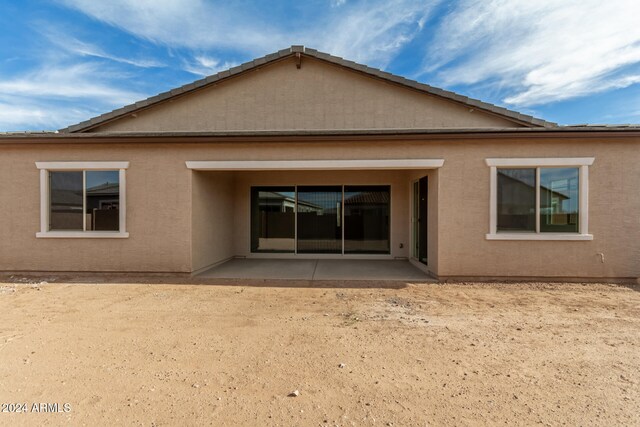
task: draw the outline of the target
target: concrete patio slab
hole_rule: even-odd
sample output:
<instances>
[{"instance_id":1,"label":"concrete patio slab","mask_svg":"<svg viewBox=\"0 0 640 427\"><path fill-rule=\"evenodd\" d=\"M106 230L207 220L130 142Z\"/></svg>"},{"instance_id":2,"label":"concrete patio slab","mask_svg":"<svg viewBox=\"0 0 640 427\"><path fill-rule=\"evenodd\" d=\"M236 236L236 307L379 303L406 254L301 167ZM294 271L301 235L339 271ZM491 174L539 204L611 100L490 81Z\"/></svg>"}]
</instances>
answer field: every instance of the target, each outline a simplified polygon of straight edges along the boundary
<instances>
[{"instance_id":1,"label":"concrete patio slab","mask_svg":"<svg viewBox=\"0 0 640 427\"><path fill-rule=\"evenodd\" d=\"M318 260L313 279L316 280L383 280L406 281L434 281L432 278L406 260Z\"/></svg>"},{"instance_id":2,"label":"concrete patio slab","mask_svg":"<svg viewBox=\"0 0 640 427\"><path fill-rule=\"evenodd\" d=\"M209 279L272 279L295 280L324 281L359 280L410 281L433 282L435 280L406 260L374 260L322 259L233 259L201 273L198 277Z\"/></svg>"},{"instance_id":3,"label":"concrete patio slab","mask_svg":"<svg viewBox=\"0 0 640 427\"><path fill-rule=\"evenodd\" d=\"M228 279L277 279L300 280L312 280L317 260L311 259L297 260L275 259L232 259L200 274L199 277L205 278Z\"/></svg>"}]
</instances>

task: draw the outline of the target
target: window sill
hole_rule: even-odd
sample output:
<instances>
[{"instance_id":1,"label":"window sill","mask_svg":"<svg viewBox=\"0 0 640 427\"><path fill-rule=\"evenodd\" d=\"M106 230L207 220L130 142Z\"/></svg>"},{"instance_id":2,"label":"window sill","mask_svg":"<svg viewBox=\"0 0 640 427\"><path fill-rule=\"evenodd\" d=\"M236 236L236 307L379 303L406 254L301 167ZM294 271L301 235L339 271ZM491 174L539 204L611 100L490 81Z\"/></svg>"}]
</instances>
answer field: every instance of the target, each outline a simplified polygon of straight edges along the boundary
<instances>
[{"instance_id":1,"label":"window sill","mask_svg":"<svg viewBox=\"0 0 640 427\"><path fill-rule=\"evenodd\" d=\"M130 233L126 232L95 231L85 232L81 231L51 231L47 232L40 232L36 233L36 238L128 238Z\"/></svg>"},{"instance_id":2,"label":"window sill","mask_svg":"<svg viewBox=\"0 0 640 427\"><path fill-rule=\"evenodd\" d=\"M536 240L541 241L589 241L593 240L593 235L589 234L565 233L498 233L494 234L486 234L486 240L510 240L514 241L519 240L523 240L532 241Z\"/></svg>"}]
</instances>

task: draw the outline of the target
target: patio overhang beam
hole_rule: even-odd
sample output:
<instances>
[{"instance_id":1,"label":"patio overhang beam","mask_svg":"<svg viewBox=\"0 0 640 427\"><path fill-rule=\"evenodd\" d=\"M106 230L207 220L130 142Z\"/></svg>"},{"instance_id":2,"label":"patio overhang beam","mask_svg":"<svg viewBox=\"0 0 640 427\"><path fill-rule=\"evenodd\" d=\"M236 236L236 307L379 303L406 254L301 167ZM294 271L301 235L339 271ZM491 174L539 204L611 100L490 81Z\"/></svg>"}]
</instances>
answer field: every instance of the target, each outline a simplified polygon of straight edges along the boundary
<instances>
[{"instance_id":1,"label":"patio overhang beam","mask_svg":"<svg viewBox=\"0 0 640 427\"><path fill-rule=\"evenodd\" d=\"M433 169L442 167L445 159L370 159L368 160L234 160L212 161L186 161L186 167L193 170L208 171L226 171L245 170L249 171L270 170L401 170L424 169Z\"/></svg>"}]
</instances>

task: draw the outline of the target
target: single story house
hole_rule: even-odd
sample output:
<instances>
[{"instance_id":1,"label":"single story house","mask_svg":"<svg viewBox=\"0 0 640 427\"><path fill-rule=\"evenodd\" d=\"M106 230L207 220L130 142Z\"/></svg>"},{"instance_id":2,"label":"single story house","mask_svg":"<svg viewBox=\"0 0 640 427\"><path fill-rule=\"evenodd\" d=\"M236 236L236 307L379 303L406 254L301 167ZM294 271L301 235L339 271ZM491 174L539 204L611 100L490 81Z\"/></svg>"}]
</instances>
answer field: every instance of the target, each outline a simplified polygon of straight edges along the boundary
<instances>
[{"instance_id":1,"label":"single story house","mask_svg":"<svg viewBox=\"0 0 640 427\"><path fill-rule=\"evenodd\" d=\"M640 126L561 126L300 46L294 46L55 132L4 133L0 137L0 272L142 272L195 274L234 257L259 258L406 259L438 279L530 278L625 280L640 277Z\"/></svg>"}]
</instances>

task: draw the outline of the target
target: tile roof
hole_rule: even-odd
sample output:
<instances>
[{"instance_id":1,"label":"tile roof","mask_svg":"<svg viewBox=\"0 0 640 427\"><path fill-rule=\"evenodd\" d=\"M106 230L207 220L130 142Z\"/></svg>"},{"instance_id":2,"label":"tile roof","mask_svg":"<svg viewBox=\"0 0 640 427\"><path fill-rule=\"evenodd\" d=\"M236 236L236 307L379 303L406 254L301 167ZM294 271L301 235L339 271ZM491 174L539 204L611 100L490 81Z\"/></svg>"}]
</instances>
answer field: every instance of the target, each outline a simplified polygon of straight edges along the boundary
<instances>
[{"instance_id":1,"label":"tile roof","mask_svg":"<svg viewBox=\"0 0 640 427\"><path fill-rule=\"evenodd\" d=\"M103 195L118 194L120 189L119 183L114 183L106 182L93 187L87 188L86 191L87 195Z\"/></svg>"},{"instance_id":2,"label":"tile roof","mask_svg":"<svg viewBox=\"0 0 640 427\"><path fill-rule=\"evenodd\" d=\"M435 96L462 104L480 110L504 117L527 126L534 127L555 128L557 124L478 100L464 96L396 75L381 70L302 46L296 45L290 47L250 61L229 69L168 91L120 108L60 130L63 133L82 132L86 131L113 120L189 92L195 91L226 79L270 63L297 55L310 57L341 66L377 78L407 87Z\"/></svg>"},{"instance_id":3,"label":"tile roof","mask_svg":"<svg viewBox=\"0 0 640 427\"><path fill-rule=\"evenodd\" d=\"M389 191L366 191L364 192L359 192L353 195L349 196L345 196L345 204L354 205L359 205L382 204L390 202ZM347 192L345 189L345 193Z\"/></svg>"}]
</instances>

